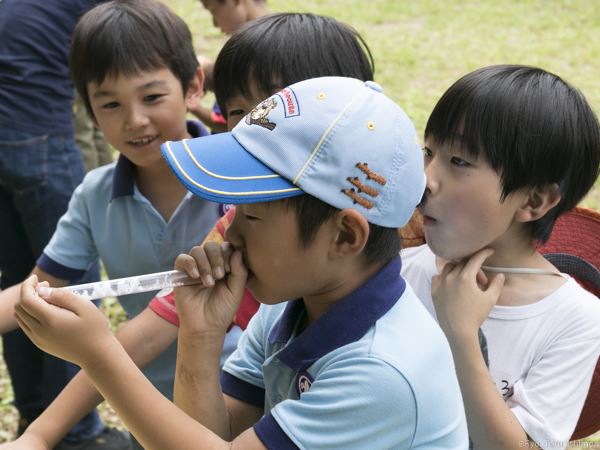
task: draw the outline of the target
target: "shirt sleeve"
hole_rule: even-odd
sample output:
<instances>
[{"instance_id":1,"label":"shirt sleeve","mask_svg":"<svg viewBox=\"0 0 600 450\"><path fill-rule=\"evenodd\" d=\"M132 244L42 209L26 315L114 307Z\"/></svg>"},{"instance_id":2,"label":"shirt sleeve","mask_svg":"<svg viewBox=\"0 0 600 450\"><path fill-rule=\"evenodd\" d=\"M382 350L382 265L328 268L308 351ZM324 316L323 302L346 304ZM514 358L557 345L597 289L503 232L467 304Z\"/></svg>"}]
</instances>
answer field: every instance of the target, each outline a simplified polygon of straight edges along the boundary
<instances>
[{"instance_id":1,"label":"shirt sleeve","mask_svg":"<svg viewBox=\"0 0 600 450\"><path fill-rule=\"evenodd\" d=\"M203 245L208 242L224 242L225 238L225 232L232 222L235 215L235 207L230 207L224 214L215 224L212 229L211 229L202 243Z\"/></svg>"},{"instance_id":2,"label":"shirt sleeve","mask_svg":"<svg viewBox=\"0 0 600 450\"><path fill-rule=\"evenodd\" d=\"M265 347L264 343L267 338L263 312L265 308L261 307L258 312L250 321L247 328L242 335L238 343L238 347L229 358L224 365L221 377L222 392L254 406L264 407L265 387L264 381L263 366L265 359Z\"/></svg>"},{"instance_id":3,"label":"shirt sleeve","mask_svg":"<svg viewBox=\"0 0 600 450\"><path fill-rule=\"evenodd\" d=\"M317 375L309 390L301 394L299 399L287 399L278 404L254 426L255 433L268 449L294 448L291 444L285 445L284 435L298 448L325 449L406 448L411 448L417 425L417 414L416 401L410 384L398 370L376 357L342 359L330 365Z\"/></svg>"},{"instance_id":4,"label":"shirt sleeve","mask_svg":"<svg viewBox=\"0 0 600 450\"><path fill-rule=\"evenodd\" d=\"M589 389L594 369L597 363L600 352L600 335L597 324L600 320L600 309L594 304L586 313L577 317L564 318L565 322L564 331L549 344L547 350L540 356L524 378L516 381L513 387L514 393L506 402L522 425L527 434L545 450L566 448L575 428ZM598 299L590 295L590 302L598 302Z\"/></svg>"},{"instance_id":5,"label":"shirt sleeve","mask_svg":"<svg viewBox=\"0 0 600 450\"><path fill-rule=\"evenodd\" d=\"M85 197L85 181L75 189L70 201L67 212L62 216L50 241L36 264L43 270L59 278L70 280L74 280L82 276L87 269L97 260L98 254L91 231L89 210Z\"/></svg>"},{"instance_id":6,"label":"shirt sleeve","mask_svg":"<svg viewBox=\"0 0 600 450\"><path fill-rule=\"evenodd\" d=\"M172 288L160 292L149 302L149 308L160 317L172 324L178 327L180 323L176 308L174 297L174 292Z\"/></svg>"}]
</instances>

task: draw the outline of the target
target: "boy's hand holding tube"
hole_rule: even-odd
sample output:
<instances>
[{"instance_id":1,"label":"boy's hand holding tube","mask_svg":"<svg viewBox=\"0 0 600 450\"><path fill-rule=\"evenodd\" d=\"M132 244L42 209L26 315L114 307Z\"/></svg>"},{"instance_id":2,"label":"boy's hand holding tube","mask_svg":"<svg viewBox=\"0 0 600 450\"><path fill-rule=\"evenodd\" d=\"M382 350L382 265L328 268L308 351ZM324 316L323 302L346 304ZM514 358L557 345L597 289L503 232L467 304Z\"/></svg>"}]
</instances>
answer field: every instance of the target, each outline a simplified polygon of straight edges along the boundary
<instances>
[{"instance_id":1,"label":"boy's hand holding tube","mask_svg":"<svg viewBox=\"0 0 600 450\"><path fill-rule=\"evenodd\" d=\"M248 272L242 260L242 255L240 251L235 251L228 242L221 243L209 242L202 246L194 247L189 253L180 255L175 261L175 269L183 271L193 278L202 278L202 285L184 286L175 289L175 300L180 320L180 328L190 332L198 333L211 332L225 333L230 325L237 310L243 294Z\"/></svg>"},{"instance_id":2,"label":"boy's hand holding tube","mask_svg":"<svg viewBox=\"0 0 600 450\"><path fill-rule=\"evenodd\" d=\"M81 366L97 363L109 352L111 347L120 345L111 331L107 320L100 310L91 302L65 290L49 288L46 282L38 283L37 275L33 275L22 283L20 299L15 308L15 313L19 325L36 346L47 352L60 358L71 361Z\"/></svg>"}]
</instances>

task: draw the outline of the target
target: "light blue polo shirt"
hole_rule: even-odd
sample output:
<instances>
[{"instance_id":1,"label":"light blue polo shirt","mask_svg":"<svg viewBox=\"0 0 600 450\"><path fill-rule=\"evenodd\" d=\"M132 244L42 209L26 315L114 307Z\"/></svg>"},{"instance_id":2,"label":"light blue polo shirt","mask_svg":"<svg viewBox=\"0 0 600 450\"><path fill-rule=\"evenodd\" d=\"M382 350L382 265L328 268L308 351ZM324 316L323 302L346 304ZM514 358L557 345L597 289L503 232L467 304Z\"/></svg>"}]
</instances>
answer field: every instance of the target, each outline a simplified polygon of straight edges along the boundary
<instances>
[{"instance_id":1,"label":"light blue polo shirt","mask_svg":"<svg viewBox=\"0 0 600 450\"><path fill-rule=\"evenodd\" d=\"M262 305L240 340L238 348L226 362L221 377L223 392L248 403L264 408L265 416L253 427L259 438L268 449L441 449L464 450L469 447L464 409L450 349L445 336L399 273L401 264L399 257L394 259L357 290L339 301L324 315L298 335L296 331L305 311L302 301L298 300L271 306Z\"/></svg>"},{"instance_id":2,"label":"light blue polo shirt","mask_svg":"<svg viewBox=\"0 0 600 450\"><path fill-rule=\"evenodd\" d=\"M76 279L100 257L110 279L173 269L174 260L181 253L187 252L195 245L201 243L220 216L220 205L187 193L168 222L158 212L136 187L133 175L134 165L121 154L116 162L90 171L74 192L67 211L59 221L55 233L36 264L51 275L68 280ZM176 350L175 344L144 369L144 373L165 395L172 397ZM156 291L123 296L119 299L130 319L145 309ZM188 122L188 131L194 136L206 135L207 131L198 122Z\"/></svg>"}]
</instances>

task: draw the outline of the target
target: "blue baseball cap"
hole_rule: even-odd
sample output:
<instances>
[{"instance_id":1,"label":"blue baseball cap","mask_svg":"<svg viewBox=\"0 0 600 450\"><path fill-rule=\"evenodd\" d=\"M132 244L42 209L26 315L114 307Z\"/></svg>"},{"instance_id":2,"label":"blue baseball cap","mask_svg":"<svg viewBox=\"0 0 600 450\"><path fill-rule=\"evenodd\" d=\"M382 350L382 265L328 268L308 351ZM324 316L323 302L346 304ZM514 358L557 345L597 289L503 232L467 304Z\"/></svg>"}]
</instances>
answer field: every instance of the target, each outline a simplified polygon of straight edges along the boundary
<instances>
[{"instance_id":1,"label":"blue baseball cap","mask_svg":"<svg viewBox=\"0 0 600 450\"><path fill-rule=\"evenodd\" d=\"M423 195L425 184L423 157L413 124L401 108L381 92L381 87L373 82L341 77L323 77L302 81L285 88L257 105L231 132L163 144L161 150L171 168L188 190L205 199L222 203L250 203L271 201L307 193L338 209L353 208L361 212L370 223L386 227L401 227L407 223Z\"/></svg>"}]
</instances>

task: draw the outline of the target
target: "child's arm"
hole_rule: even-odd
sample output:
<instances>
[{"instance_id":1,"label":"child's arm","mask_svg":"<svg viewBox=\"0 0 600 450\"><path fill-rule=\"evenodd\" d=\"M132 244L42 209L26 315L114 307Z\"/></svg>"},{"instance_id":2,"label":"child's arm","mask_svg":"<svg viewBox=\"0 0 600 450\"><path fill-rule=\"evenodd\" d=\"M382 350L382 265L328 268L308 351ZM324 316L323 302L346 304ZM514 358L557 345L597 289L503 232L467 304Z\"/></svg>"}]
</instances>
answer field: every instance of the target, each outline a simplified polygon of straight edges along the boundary
<instances>
[{"instance_id":1,"label":"child's arm","mask_svg":"<svg viewBox=\"0 0 600 450\"><path fill-rule=\"evenodd\" d=\"M16 309L19 324L36 345L57 356L74 362L82 367L103 396L108 400L125 424L146 449L174 448L219 449L242 448L251 450L265 448L257 437L253 429L247 429L231 445L184 413L158 392L142 374L110 331L105 317L92 304L69 292L58 290L41 290L40 295L36 294L37 280L32 277L23 283L20 302ZM71 337L78 336L78 340Z\"/></svg>"},{"instance_id":2,"label":"child's arm","mask_svg":"<svg viewBox=\"0 0 600 450\"><path fill-rule=\"evenodd\" d=\"M447 337L451 347L457 374L464 401L470 437L476 449L505 450L528 448L539 448L527 435L517 418L508 407L499 393L484 362L478 339L478 330L485 320L496 303L504 283L504 276L500 274L489 280L482 280L478 274L484 261L492 254L492 250L486 249L477 253L469 259L458 263L447 263L440 275L432 279L432 295L438 320ZM483 289L478 284L484 284Z\"/></svg>"},{"instance_id":3,"label":"child's arm","mask_svg":"<svg viewBox=\"0 0 600 450\"><path fill-rule=\"evenodd\" d=\"M14 309L20 289L20 285L14 285L4 290L0 291L0 334L4 334L16 329L18 325L14 316Z\"/></svg>"},{"instance_id":4,"label":"child's arm","mask_svg":"<svg viewBox=\"0 0 600 450\"><path fill-rule=\"evenodd\" d=\"M15 306L19 299L21 286L21 282L4 290L0 291L0 334L4 334L16 329L18 326L14 313ZM31 273L36 275L40 281L47 281L51 286L60 287L66 286L68 284L67 280L58 278L51 275L36 266Z\"/></svg>"},{"instance_id":5,"label":"child's arm","mask_svg":"<svg viewBox=\"0 0 600 450\"><path fill-rule=\"evenodd\" d=\"M53 448L80 419L104 400L92 383L84 371L80 371L69 383L60 394L36 420L30 425L22 436L9 448L36 449L43 450ZM151 361L169 346L176 338L178 328L160 317L147 307L143 312L124 325L116 334L117 338L136 365L142 367Z\"/></svg>"},{"instance_id":6,"label":"child's arm","mask_svg":"<svg viewBox=\"0 0 600 450\"><path fill-rule=\"evenodd\" d=\"M227 409L221 391L219 357L221 353L226 330L239 306L243 293L247 275L247 270L241 261L241 252L236 252L232 257L232 247L227 243L208 242L203 246L193 248L188 255L181 255L176 259L175 268L203 278L203 286L184 287L176 289L175 299L180 317L177 366L175 379L174 400L181 409L223 438L228 440L233 437ZM260 411L255 419L259 419L261 415Z\"/></svg>"}]
</instances>

